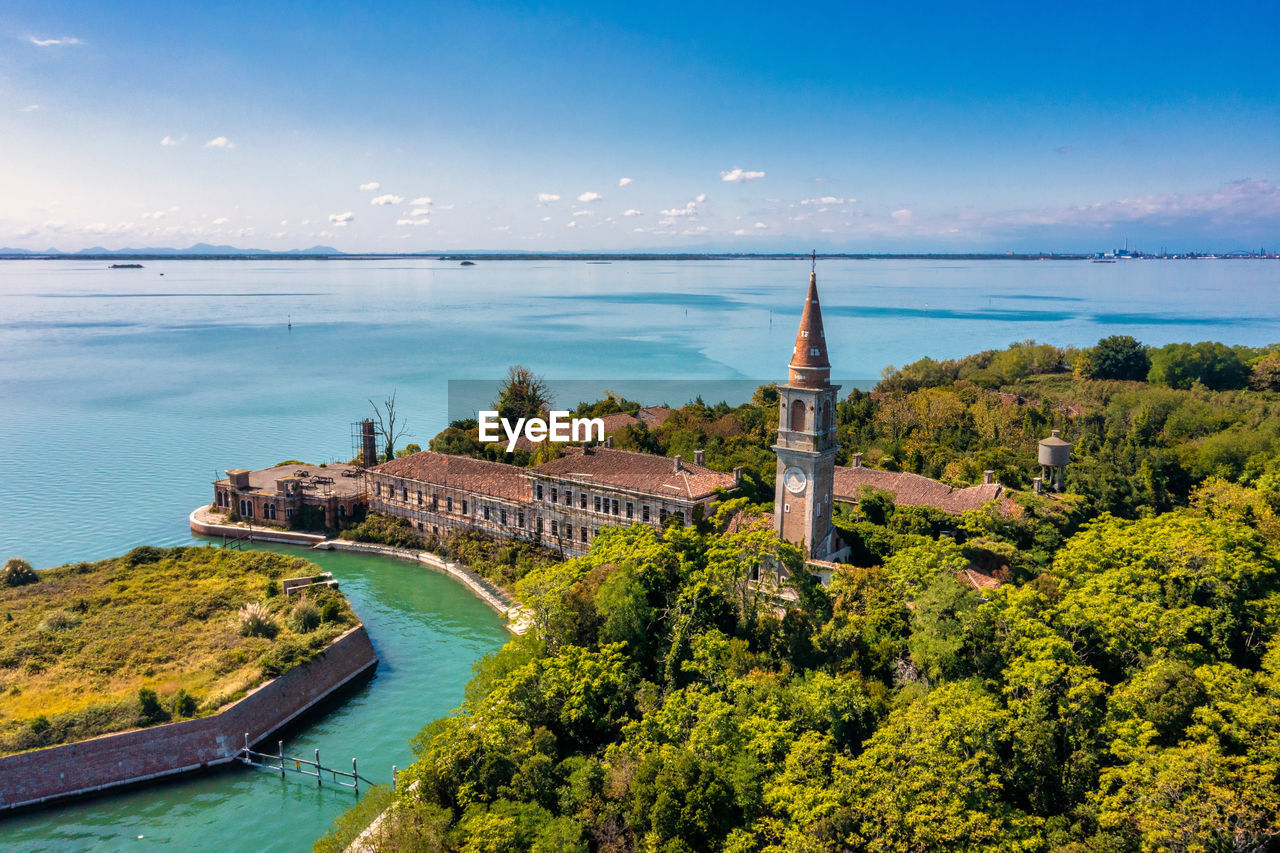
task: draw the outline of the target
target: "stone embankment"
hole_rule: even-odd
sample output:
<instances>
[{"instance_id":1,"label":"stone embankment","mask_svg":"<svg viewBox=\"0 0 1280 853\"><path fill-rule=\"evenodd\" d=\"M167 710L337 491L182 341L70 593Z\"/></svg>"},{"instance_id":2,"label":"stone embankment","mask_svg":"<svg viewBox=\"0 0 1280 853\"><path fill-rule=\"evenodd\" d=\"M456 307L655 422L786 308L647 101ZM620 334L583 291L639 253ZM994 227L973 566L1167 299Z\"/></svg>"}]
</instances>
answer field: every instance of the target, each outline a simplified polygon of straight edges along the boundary
<instances>
[{"instance_id":1,"label":"stone embankment","mask_svg":"<svg viewBox=\"0 0 1280 853\"><path fill-rule=\"evenodd\" d=\"M201 535L243 539L247 536L249 540L301 545L323 550L340 550L377 554L420 563L450 576L464 585L493 609L507 618L509 631L522 636L528 629L531 620L527 609L504 590L463 565L449 561L433 553L393 547L379 544L327 538L321 535L301 533L270 527L253 527L240 523L228 523L223 515L212 512L207 505L193 511L189 518L191 530Z\"/></svg>"},{"instance_id":2,"label":"stone embankment","mask_svg":"<svg viewBox=\"0 0 1280 853\"><path fill-rule=\"evenodd\" d=\"M529 614L521 604L504 590L463 565L449 561L433 553L399 548L377 544L338 539L328 539L311 546L316 549L349 551L378 554L418 562L452 577L464 585L493 609L507 618L509 630L517 634L524 634L529 628Z\"/></svg>"},{"instance_id":3,"label":"stone embankment","mask_svg":"<svg viewBox=\"0 0 1280 853\"><path fill-rule=\"evenodd\" d=\"M0 758L0 814L9 809L35 805L231 762L244 744L246 732L251 744L258 743L347 685L373 672L379 661L362 624L344 633L313 659L254 689L240 700L210 716L107 735L83 741L41 749Z\"/></svg>"}]
</instances>

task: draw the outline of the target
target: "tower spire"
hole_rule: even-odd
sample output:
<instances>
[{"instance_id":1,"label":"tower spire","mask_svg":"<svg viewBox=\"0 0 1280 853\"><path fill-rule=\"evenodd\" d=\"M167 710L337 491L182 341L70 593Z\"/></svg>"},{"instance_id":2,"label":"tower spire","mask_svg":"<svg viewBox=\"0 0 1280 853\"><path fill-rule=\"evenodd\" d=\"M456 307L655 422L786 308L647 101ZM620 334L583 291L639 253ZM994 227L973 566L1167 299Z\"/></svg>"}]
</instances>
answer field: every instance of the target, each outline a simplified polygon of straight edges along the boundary
<instances>
[{"instance_id":1,"label":"tower spire","mask_svg":"<svg viewBox=\"0 0 1280 853\"><path fill-rule=\"evenodd\" d=\"M816 251L813 252L809 285L791 361L789 365L789 383L798 387L821 388L829 384L830 368L816 283Z\"/></svg>"}]
</instances>

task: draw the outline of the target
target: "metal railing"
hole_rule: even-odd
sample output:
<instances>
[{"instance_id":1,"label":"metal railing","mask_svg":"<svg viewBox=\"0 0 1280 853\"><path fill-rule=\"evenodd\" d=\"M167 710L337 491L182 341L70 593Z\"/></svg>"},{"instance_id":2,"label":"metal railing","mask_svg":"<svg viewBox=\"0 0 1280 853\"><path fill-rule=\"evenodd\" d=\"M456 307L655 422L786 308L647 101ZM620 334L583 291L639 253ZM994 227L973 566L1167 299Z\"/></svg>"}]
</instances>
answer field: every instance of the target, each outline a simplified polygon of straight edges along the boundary
<instances>
[{"instance_id":1,"label":"metal railing","mask_svg":"<svg viewBox=\"0 0 1280 853\"><path fill-rule=\"evenodd\" d=\"M245 732L243 748L238 752L237 757L241 762L247 765L278 772L283 780L288 772L315 778L318 786L322 786L325 774L330 774L332 783L358 791L360 782L370 785L375 783L358 774L357 759L352 757L352 770L348 772L324 766L320 763L319 749L314 750L314 760L285 755L283 751L283 741L278 741L278 753L273 755L254 751L250 747L249 734Z\"/></svg>"}]
</instances>

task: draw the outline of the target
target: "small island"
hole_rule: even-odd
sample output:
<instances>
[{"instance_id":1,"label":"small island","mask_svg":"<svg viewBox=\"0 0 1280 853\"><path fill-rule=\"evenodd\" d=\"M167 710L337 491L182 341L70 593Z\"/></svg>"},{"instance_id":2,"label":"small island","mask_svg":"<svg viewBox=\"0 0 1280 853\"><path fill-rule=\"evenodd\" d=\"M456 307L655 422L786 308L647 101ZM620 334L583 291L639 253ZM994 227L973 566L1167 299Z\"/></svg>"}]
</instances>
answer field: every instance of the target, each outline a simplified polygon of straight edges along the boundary
<instances>
[{"instance_id":1,"label":"small island","mask_svg":"<svg viewBox=\"0 0 1280 853\"><path fill-rule=\"evenodd\" d=\"M142 269L143 265L139 263L114 263L109 266L110 269Z\"/></svg>"},{"instance_id":2,"label":"small island","mask_svg":"<svg viewBox=\"0 0 1280 853\"><path fill-rule=\"evenodd\" d=\"M246 733L257 741L360 674L371 672L377 661L361 624L333 580L306 559L265 552L237 551L206 546L170 548L139 547L118 558L33 572L23 560L11 559L0 574L0 774L28 782L7 788L0 809L228 761L243 744ZM63 777L41 768L61 765L74 769Z\"/></svg>"}]
</instances>

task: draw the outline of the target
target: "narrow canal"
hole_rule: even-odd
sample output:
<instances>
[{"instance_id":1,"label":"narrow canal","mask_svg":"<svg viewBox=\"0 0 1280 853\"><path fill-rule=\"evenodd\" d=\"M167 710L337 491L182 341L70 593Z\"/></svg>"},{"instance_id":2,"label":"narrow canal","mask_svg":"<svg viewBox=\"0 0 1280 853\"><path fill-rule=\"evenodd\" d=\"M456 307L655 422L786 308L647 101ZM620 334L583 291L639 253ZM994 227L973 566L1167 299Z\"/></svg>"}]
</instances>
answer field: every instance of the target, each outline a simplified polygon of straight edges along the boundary
<instances>
[{"instance_id":1,"label":"narrow canal","mask_svg":"<svg viewBox=\"0 0 1280 853\"><path fill-rule=\"evenodd\" d=\"M338 706L309 720L284 741L286 753L309 756L318 748L326 765L349 766L351 757L358 757L361 774L377 782L388 782L392 765L407 766L413 758L407 741L429 721L447 714L461 702L473 663L501 646L509 636L500 617L458 583L423 566L389 558L352 553L311 551L287 546L258 545L262 548L306 556L333 574L366 625L381 661L376 676ZM16 816L0 818L0 849L20 851L103 851L160 849L191 851L305 851L356 798L350 790L316 786L314 780L292 774L283 780L267 771L237 766Z\"/></svg>"}]
</instances>

